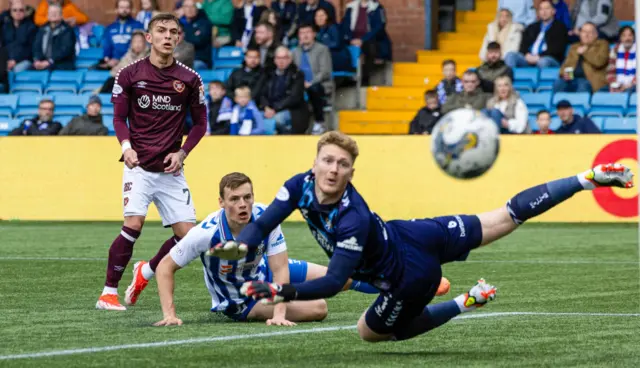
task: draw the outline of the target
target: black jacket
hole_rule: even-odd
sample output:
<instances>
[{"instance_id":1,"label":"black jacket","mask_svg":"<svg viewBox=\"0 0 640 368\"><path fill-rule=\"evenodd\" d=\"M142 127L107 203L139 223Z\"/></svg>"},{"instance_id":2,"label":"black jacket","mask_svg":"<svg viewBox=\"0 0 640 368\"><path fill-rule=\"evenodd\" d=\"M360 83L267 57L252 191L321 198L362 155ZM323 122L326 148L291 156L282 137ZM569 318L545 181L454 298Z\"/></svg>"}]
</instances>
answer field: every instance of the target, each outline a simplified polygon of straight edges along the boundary
<instances>
[{"instance_id":1,"label":"black jacket","mask_svg":"<svg viewBox=\"0 0 640 368\"><path fill-rule=\"evenodd\" d=\"M54 64L50 66L50 70L75 70L75 61L76 57L75 50L76 38L74 30L62 21L52 32L53 36L52 53L51 58ZM47 24L40 28L37 34L33 47L33 56L34 60L47 60L43 48L43 39L50 24Z\"/></svg>"},{"instance_id":2,"label":"black jacket","mask_svg":"<svg viewBox=\"0 0 640 368\"><path fill-rule=\"evenodd\" d=\"M274 85L277 75L276 69L268 74L268 78L260 98L260 107L263 109L268 106L278 112L285 110L289 110L292 116L292 134L304 134L308 127L309 123L309 111L308 106L304 98L305 87L304 86L304 73L297 68L293 62L284 72L286 80L285 83L285 96L271 105L269 103L270 97L274 89Z\"/></svg>"},{"instance_id":3,"label":"black jacket","mask_svg":"<svg viewBox=\"0 0 640 368\"><path fill-rule=\"evenodd\" d=\"M275 53L277 48L281 45L275 37L274 34L274 40L271 45L267 48L266 55L264 62L262 66L264 70L267 74L276 69L275 62ZM260 47L256 43L253 37L249 45L249 48L259 49L262 56L262 51Z\"/></svg>"},{"instance_id":4,"label":"black jacket","mask_svg":"<svg viewBox=\"0 0 640 368\"><path fill-rule=\"evenodd\" d=\"M489 93L494 93L494 82L497 78L505 75L510 77L513 82L514 78L513 71L504 61L500 60L493 64L484 63L476 70L480 78L481 82L480 86L484 92Z\"/></svg>"},{"instance_id":5,"label":"black jacket","mask_svg":"<svg viewBox=\"0 0 640 368\"><path fill-rule=\"evenodd\" d=\"M234 43L241 40L243 35L246 23L246 19L244 15L244 9L242 5L240 8L235 8L232 20L231 29L231 33L232 43ZM263 11L267 10L267 6L255 6L252 15L252 30L259 21L261 15Z\"/></svg>"},{"instance_id":6,"label":"black jacket","mask_svg":"<svg viewBox=\"0 0 640 368\"><path fill-rule=\"evenodd\" d=\"M2 45L7 48L8 56L9 60L14 60L18 63L25 60L32 61L32 49L38 30L34 23L30 20L24 19L16 29L12 20L3 24L2 32Z\"/></svg>"},{"instance_id":7,"label":"black jacket","mask_svg":"<svg viewBox=\"0 0 640 368\"><path fill-rule=\"evenodd\" d=\"M422 107L418 112L410 124L410 129L409 134L425 134L423 133L431 134L433 128L441 117L442 115L439 108L434 110L431 110L426 107Z\"/></svg>"},{"instance_id":8,"label":"black jacket","mask_svg":"<svg viewBox=\"0 0 640 368\"><path fill-rule=\"evenodd\" d=\"M243 67L234 70L229 77L226 83L226 90L229 97L233 98L235 89L242 86L248 86L251 90L251 96L253 101L260 101L260 97L266 81L266 76L262 67L259 67L255 69L248 69L243 62Z\"/></svg>"},{"instance_id":9,"label":"black jacket","mask_svg":"<svg viewBox=\"0 0 640 368\"><path fill-rule=\"evenodd\" d=\"M9 134L13 136L28 135L34 136L39 135L49 136L54 135L58 135L61 129L62 129L62 125L58 122L53 121L47 122L40 122L38 115L33 118L24 120L19 127L12 130Z\"/></svg>"},{"instance_id":10,"label":"black jacket","mask_svg":"<svg viewBox=\"0 0 640 368\"><path fill-rule=\"evenodd\" d=\"M197 16L193 21L189 22L185 19L183 23L184 29L185 40L193 45L195 50L195 59L205 62L211 68L212 48L212 25L204 11L198 10Z\"/></svg>"},{"instance_id":11,"label":"black jacket","mask_svg":"<svg viewBox=\"0 0 640 368\"><path fill-rule=\"evenodd\" d=\"M545 40L547 47L546 51L542 52L540 56L551 56L557 61L561 63L564 59L568 42L568 31L565 25L560 21L554 20L545 34ZM526 55L531 47L535 42L541 30L541 21L537 21L527 27L523 33L520 49L521 54Z\"/></svg>"}]
</instances>

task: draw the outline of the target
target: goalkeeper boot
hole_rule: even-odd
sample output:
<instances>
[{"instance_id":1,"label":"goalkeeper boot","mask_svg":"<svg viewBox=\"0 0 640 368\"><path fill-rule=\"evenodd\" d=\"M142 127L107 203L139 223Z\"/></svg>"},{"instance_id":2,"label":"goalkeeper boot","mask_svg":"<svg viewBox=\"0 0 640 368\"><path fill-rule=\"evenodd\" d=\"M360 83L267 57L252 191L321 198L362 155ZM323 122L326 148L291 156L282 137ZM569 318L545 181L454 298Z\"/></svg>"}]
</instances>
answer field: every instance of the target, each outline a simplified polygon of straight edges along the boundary
<instances>
[{"instance_id":1,"label":"goalkeeper boot","mask_svg":"<svg viewBox=\"0 0 640 368\"><path fill-rule=\"evenodd\" d=\"M610 187L631 188L634 186L633 179L633 174L630 169L623 165L618 163L613 164L606 164L598 165L592 169L585 172L579 175L594 186L591 188L584 188L587 189L592 189L600 187Z\"/></svg>"},{"instance_id":2,"label":"goalkeeper boot","mask_svg":"<svg viewBox=\"0 0 640 368\"><path fill-rule=\"evenodd\" d=\"M144 261L140 261L135 263L133 270L133 279L131 283L126 290L125 295L125 303L128 305L135 305L141 292L145 289L148 284L148 280L143 277L142 271L142 267L148 262Z\"/></svg>"},{"instance_id":3,"label":"goalkeeper boot","mask_svg":"<svg viewBox=\"0 0 640 368\"><path fill-rule=\"evenodd\" d=\"M481 279L464 295L464 307L469 308L475 307L477 308L483 306L490 301L494 300L496 296L497 288L494 286L486 283L485 279Z\"/></svg>"},{"instance_id":4,"label":"goalkeeper boot","mask_svg":"<svg viewBox=\"0 0 640 368\"><path fill-rule=\"evenodd\" d=\"M96 304L96 309L101 310L125 311L126 307L120 304L119 299L117 294L102 294Z\"/></svg>"}]
</instances>

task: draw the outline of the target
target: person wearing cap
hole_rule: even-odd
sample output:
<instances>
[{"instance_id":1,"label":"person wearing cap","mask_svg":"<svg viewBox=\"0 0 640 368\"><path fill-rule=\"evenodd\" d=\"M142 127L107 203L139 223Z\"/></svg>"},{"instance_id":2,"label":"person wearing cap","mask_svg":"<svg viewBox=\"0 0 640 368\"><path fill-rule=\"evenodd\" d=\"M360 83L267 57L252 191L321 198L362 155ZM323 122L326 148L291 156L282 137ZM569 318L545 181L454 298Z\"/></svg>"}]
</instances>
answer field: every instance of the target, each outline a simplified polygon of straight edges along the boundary
<instances>
[{"instance_id":1,"label":"person wearing cap","mask_svg":"<svg viewBox=\"0 0 640 368\"><path fill-rule=\"evenodd\" d=\"M83 136L108 135L108 129L103 124L101 112L102 103L99 97L94 95L90 97L86 109L86 114L75 117L60 131L59 135L76 135Z\"/></svg>"},{"instance_id":2,"label":"person wearing cap","mask_svg":"<svg viewBox=\"0 0 640 368\"><path fill-rule=\"evenodd\" d=\"M508 76L512 81L514 78L513 71L502 59L501 45L497 42L490 42L487 47L486 58L486 62L477 68L477 72L480 77L482 90L487 93L494 93L494 83L497 78L503 76Z\"/></svg>"},{"instance_id":3,"label":"person wearing cap","mask_svg":"<svg viewBox=\"0 0 640 368\"><path fill-rule=\"evenodd\" d=\"M563 124L554 132L557 134L597 134L602 133L591 119L575 114L572 106L570 102L566 100L560 100L557 105L557 113Z\"/></svg>"}]
</instances>

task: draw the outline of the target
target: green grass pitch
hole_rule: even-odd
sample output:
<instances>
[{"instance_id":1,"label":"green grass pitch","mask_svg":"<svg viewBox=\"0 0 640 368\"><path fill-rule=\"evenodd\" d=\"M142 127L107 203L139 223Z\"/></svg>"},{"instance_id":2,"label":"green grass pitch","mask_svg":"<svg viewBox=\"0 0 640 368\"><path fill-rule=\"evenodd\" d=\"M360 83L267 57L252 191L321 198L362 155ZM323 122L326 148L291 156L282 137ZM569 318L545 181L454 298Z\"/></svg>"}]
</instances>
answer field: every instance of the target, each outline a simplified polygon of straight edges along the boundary
<instances>
[{"instance_id":1,"label":"green grass pitch","mask_svg":"<svg viewBox=\"0 0 640 368\"><path fill-rule=\"evenodd\" d=\"M154 281L143 294L137 306L125 312L95 311L94 306L103 286L108 247L122 225L115 223L22 223L0 222L0 367L95 367L99 366L158 367L236 367L247 366L270 367L459 367L572 366L615 367L636 366L640 355L640 278L638 256L637 226L595 224L573 225L527 224L506 239L472 253L468 262L445 265L444 273L452 283L452 293L434 302L448 299L465 291L481 276L499 287L497 300L488 306L459 319L418 338L404 342L375 344L362 343L352 327L375 296L352 292L343 293L329 301L329 317L321 323L300 324L295 328L268 327L261 323L237 323L209 312L210 299L203 282L201 263L197 261L177 274L176 308L185 325L180 327L156 328L150 325L162 318ZM327 260L302 223L284 225L290 257L326 264ZM170 234L157 223L148 223L136 245L132 261L149 258ZM131 279L131 263L120 286L121 295ZM149 346L153 342L187 340L175 345ZM27 357L15 355L53 353L63 355ZM114 350L92 350L112 346ZM528 315L510 312L534 312Z\"/></svg>"}]
</instances>

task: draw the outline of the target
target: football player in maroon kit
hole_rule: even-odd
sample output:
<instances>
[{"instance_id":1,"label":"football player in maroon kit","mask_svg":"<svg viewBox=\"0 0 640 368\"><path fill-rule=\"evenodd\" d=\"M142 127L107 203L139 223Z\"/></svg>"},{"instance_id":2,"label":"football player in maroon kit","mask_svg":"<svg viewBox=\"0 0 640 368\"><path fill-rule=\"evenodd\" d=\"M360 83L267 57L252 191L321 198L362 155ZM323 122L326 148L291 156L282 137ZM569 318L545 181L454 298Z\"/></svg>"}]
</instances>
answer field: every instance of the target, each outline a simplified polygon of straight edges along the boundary
<instances>
[{"instance_id":1,"label":"football player in maroon kit","mask_svg":"<svg viewBox=\"0 0 640 368\"><path fill-rule=\"evenodd\" d=\"M133 281L126 291L125 302L129 305L135 304L140 293L146 286L159 262L182 237L195 225L196 219L192 196L183 173L183 162L205 134L207 122L204 86L198 73L174 59L173 54L179 35L179 20L171 14L162 13L154 17L150 22L146 39L151 45L150 55L121 69L116 76L112 94L112 101L114 105L114 128L122 149L124 165L123 185L124 224L119 235L110 246L105 287L96 305L96 309L111 310L127 310L119 301L117 287L124 271L132 256L134 243L140 236L150 202L155 203L165 227L172 227L174 235L161 246L158 252L149 262L142 261L135 263ZM182 143L185 119L189 108L194 124L183 145Z\"/></svg>"}]
</instances>

